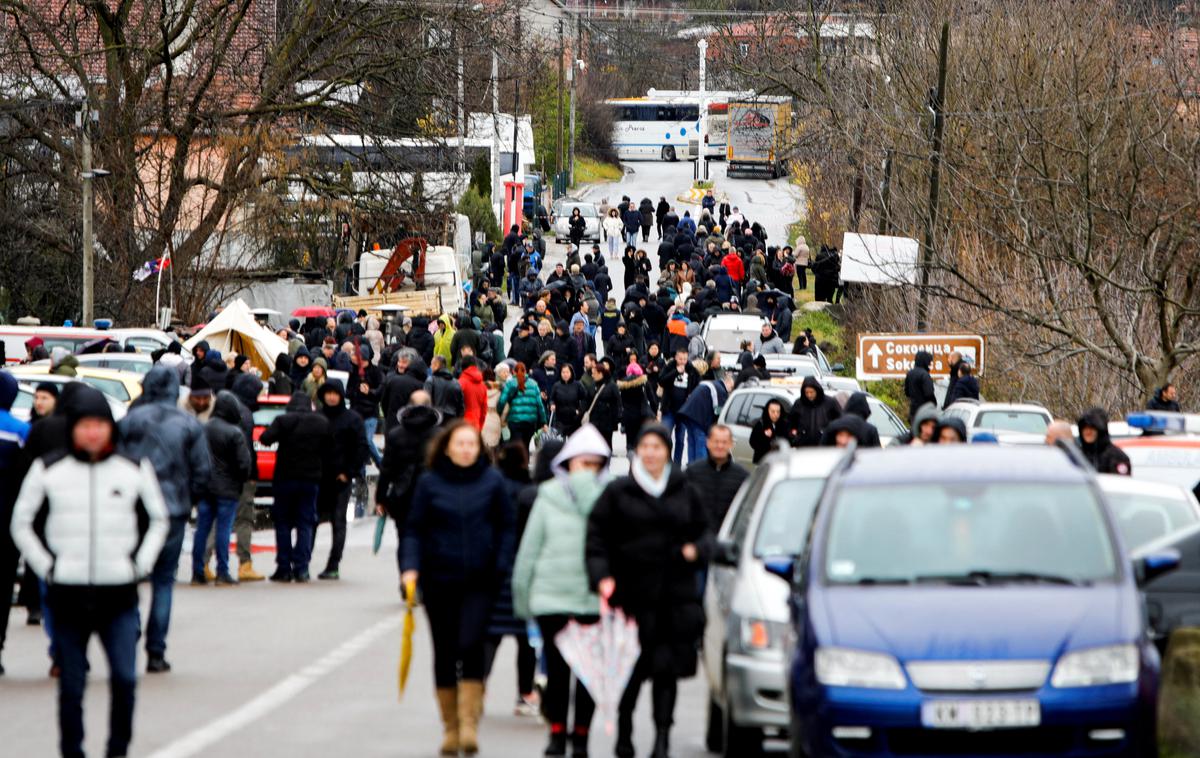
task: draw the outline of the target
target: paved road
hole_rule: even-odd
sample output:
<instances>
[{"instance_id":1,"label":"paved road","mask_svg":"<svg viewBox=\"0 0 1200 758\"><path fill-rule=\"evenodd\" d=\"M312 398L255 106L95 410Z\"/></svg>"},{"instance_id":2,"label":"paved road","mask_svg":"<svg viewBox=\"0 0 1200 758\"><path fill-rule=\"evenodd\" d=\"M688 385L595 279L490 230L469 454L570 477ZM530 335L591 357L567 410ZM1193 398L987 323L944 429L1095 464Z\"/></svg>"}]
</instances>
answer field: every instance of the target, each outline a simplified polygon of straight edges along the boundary
<instances>
[{"instance_id":1,"label":"paved road","mask_svg":"<svg viewBox=\"0 0 1200 758\"><path fill-rule=\"evenodd\" d=\"M413 670L406 698L397 701L396 671L399 655L401 608L398 598L394 532L389 529L383 550L375 557L370 550L374 519L352 523L340 582L280 586L262 582L231 588L189 587L190 558L182 560L167 653L175 670L165 675L143 676L139 684L134 754L166 758L222 754L324 758L331 755L422 757L436 755L441 730L433 695L429 638L424 618L419 614ZM8 674L0 680L0 753L16 756L49 756L57 753L55 683L47 677L46 639L40 628L24 626L24 611L14 608L4 659ZM484 756L540 756L546 733L537 721L512 715L516 695L515 648L506 641L490 681L481 735ZM707 688L699 676L681 685L673 754L679 758L702 757ZM591 190L643 195L677 194L689 185L689 164L634 164L635 173L615 187ZM87 747L91 755L103 755L107 713L106 666L98 644L93 644L87 704ZM778 191L762 195L773 200L761 215L773 237L793 215L794 197ZM650 751L649 691L643 694L634 735L641 755ZM257 569L267 574L273 568L273 535L261 531L255 535ZM591 742L594 755L611 755L612 740L599 730ZM314 562L319 567L328 552L329 529L321 527ZM731 191L756 193L768 183L738 182ZM621 458L613 468L624 472L627 463ZM613 280L620 281L620 262L616 262ZM561 259L561 249L553 251L550 260Z\"/></svg>"}]
</instances>

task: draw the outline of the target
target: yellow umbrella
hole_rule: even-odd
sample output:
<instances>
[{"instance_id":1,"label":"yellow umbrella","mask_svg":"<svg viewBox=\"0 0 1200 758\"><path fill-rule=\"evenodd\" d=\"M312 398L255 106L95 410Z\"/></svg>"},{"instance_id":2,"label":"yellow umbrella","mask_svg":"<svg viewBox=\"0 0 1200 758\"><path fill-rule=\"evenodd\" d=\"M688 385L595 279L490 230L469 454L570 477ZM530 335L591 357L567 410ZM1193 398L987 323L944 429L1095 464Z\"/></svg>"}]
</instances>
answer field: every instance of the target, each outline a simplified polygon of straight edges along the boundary
<instances>
[{"instance_id":1,"label":"yellow umbrella","mask_svg":"<svg viewBox=\"0 0 1200 758\"><path fill-rule=\"evenodd\" d=\"M405 583L406 613L403 623L402 632L400 658L398 675L399 697L402 698L404 694L412 660L413 635L415 630L416 585L412 580Z\"/></svg>"}]
</instances>

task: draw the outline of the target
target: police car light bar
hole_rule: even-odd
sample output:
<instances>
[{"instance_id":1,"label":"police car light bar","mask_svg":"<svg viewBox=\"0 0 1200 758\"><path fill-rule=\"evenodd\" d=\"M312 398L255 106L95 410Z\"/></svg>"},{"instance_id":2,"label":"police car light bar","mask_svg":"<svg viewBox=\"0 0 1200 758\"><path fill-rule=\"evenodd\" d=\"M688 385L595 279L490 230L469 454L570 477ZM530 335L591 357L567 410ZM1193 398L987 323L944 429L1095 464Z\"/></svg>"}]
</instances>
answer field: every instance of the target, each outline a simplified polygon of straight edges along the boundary
<instances>
[{"instance_id":1,"label":"police car light bar","mask_svg":"<svg viewBox=\"0 0 1200 758\"><path fill-rule=\"evenodd\" d=\"M1150 411L1127 414L1126 421L1130 427L1150 431L1185 433L1200 433L1200 415L1169 412L1157 412Z\"/></svg>"}]
</instances>

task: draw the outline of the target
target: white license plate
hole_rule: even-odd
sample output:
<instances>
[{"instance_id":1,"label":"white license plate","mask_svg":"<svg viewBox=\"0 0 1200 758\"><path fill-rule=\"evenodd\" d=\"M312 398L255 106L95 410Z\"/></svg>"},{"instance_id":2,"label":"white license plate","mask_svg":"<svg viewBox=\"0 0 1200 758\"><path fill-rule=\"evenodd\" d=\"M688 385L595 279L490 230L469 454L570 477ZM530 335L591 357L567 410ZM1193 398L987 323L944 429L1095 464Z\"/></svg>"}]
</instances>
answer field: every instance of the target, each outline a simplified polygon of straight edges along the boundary
<instances>
[{"instance_id":1,"label":"white license plate","mask_svg":"<svg viewBox=\"0 0 1200 758\"><path fill-rule=\"evenodd\" d=\"M1035 727L1040 725L1040 703L1036 700L932 700L922 704L922 723L926 728L947 729L982 730Z\"/></svg>"}]
</instances>

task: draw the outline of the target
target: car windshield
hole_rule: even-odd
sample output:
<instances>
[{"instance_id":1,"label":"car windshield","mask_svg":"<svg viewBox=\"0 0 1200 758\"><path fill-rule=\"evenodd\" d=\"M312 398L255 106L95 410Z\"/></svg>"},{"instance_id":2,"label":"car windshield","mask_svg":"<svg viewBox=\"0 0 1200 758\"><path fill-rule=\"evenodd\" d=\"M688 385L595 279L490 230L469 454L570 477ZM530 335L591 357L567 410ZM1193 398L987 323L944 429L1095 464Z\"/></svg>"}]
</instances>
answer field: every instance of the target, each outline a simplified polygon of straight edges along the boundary
<instances>
[{"instance_id":1,"label":"car windshield","mask_svg":"<svg viewBox=\"0 0 1200 758\"><path fill-rule=\"evenodd\" d=\"M761 328L745 329L735 329L716 327L708 330L705 336L705 343L708 348L727 353L740 353L742 341L752 341L760 334Z\"/></svg>"},{"instance_id":2,"label":"car windshield","mask_svg":"<svg viewBox=\"0 0 1200 758\"><path fill-rule=\"evenodd\" d=\"M796 556L802 553L806 542L813 511L825 480L810 478L802 479L784 480L775 485L763 507L754 546L754 555L758 557L783 556Z\"/></svg>"},{"instance_id":3,"label":"car windshield","mask_svg":"<svg viewBox=\"0 0 1200 758\"><path fill-rule=\"evenodd\" d=\"M881 437L887 437L891 438L898 437L905 433L905 429L901 426L894 415L886 411L882 402L877 400L868 400L872 412L867 422L874 426Z\"/></svg>"},{"instance_id":4,"label":"car windshield","mask_svg":"<svg viewBox=\"0 0 1200 758\"><path fill-rule=\"evenodd\" d=\"M102 378L91 376L80 376L79 378L85 383L99 390L106 395L124 403L131 399L129 394L123 383L117 380Z\"/></svg>"},{"instance_id":5,"label":"car windshield","mask_svg":"<svg viewBox=\"0 0 1200 758\"><path fill-rule=\"evenodd\" d=\"M1128 550L1135 549L1169 533L1195 523L1200 519L1193 504L1181 496L1176 498L1158 496L1141 493L1109 492L1105 494L1116 518L1116 525Z\"/></svg>"},{"instance_id":6,"label":"car windshield","mask_svg":"<svg viewBox=\"0 0 1200 758\"><path fill-rule=\"evenodd\" d=\"M1091 489L1083 483L967 482L950 484L932 483L844 487L834 504L827 537L825 576L833 584L856 584L935 582L978 584L1005 581L1041 581L1070 584L1113 579L1116 572L1115 554L1098 500Z\"/></svg>"},{"instance_id":7,"label":"car windshield","mask_svg":"<svg viewBox=\"0 0 1200 758\"><path fill-rule=\"evenodd\" d=\"M1044 435L1048 426L1048 420L1046 416L1038 412L1026 411L983 411L977 416L974 427L989 430Z\"/></svg>"},{"instance_id":8,"label":"car windshield","mask_svg":"<svg viewBox=\"0 0 1200 758\"><path fill-rule=\"evenodd\" d=\"M259 409L253 412L253 421L255 426L268 426L272 423L274 419L282 415L286 412L286 405L260 405Z\"/></svg>"}]
</instances>

